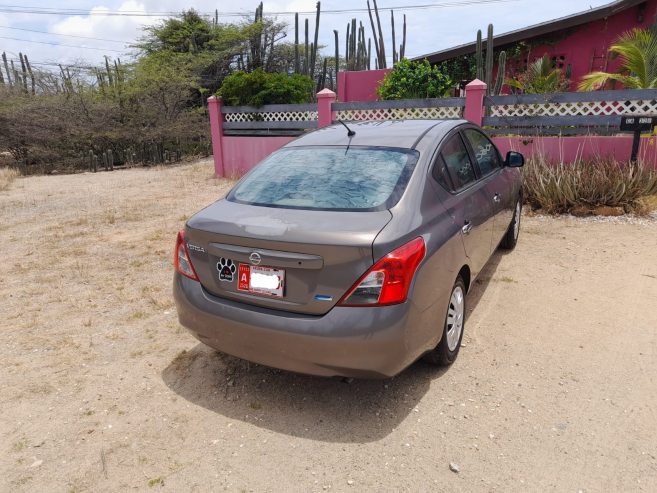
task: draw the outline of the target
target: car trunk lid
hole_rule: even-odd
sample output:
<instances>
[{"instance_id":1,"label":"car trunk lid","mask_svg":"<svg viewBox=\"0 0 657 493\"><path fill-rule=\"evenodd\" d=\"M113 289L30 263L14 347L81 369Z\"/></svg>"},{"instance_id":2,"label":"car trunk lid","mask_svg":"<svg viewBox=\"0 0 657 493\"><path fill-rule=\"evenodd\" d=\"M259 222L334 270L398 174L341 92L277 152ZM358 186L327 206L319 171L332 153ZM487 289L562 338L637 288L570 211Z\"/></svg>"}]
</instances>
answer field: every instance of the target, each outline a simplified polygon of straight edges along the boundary
<instances>
[{"instance_id":1,"label":"car trunk lid","mask_svg":"<svg viewBox=\"0 0 657 493\"><path fill-rule=\"evenodd\" d=\"M388 210L361 212L306 210L246 205L222 199L203 210L188 221L186 238L192 262L204 288L214 295L264 307L301 313L321 315L329 311L367 269L373 265L372 246L374 239L392 217ZM262 272L276 274L284 279L280 297L240 290L240 281L248 270L258 273Z\"/></svg>"}]
</instances>

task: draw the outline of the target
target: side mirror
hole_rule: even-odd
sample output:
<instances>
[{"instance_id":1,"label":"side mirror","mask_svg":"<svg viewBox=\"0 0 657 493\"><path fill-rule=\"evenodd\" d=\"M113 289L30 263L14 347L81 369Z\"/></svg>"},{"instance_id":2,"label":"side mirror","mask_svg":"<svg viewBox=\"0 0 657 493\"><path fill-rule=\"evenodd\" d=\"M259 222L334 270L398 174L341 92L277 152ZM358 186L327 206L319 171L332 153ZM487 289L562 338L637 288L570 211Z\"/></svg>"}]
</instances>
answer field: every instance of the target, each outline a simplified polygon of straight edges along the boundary
<instances>
[{"instance_id":1,"label":"side mirror","mask_svg":"<svg viewBox=\"0 0 657 493\"><path fill-rule=\"evenodd\" d=\"M506 154L505 166L510 167L518 168L524 166L525 162L524 156L520 152L510 151Z\"/></svg>"}]
</instances>

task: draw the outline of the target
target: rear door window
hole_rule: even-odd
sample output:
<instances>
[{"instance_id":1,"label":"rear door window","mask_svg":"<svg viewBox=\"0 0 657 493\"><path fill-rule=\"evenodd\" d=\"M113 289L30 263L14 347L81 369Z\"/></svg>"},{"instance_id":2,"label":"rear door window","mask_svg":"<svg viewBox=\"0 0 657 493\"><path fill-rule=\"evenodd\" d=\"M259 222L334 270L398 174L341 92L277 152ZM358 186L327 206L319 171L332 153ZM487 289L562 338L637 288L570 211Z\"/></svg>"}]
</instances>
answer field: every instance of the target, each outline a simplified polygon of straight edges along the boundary
<instances>
[{"instance_id":1,"label":"rear door window","mask_svg":"<svg viewBox=\"0 0 657 493\"><path fill-rule=\"evenodd\" d=\"M438 154L433 166L432 171L432 175L437 182L441 185L447 190L453 190L454 188L451 183L451 179L449 177L449 172L446 164L441 154Z\"/></svg>"},{"instance_id":2,"label":"rear door window","mask_svg":"<svg viewBox=\"0 0 657 493\"><path fill-rule=\"evenodd\" d=\"M460 190L476 180L476 176L472 162L465 146L459 134L455 134L442 146L441 155L443 159L455 190Z\"/></svg>"},{"instance_id":3,"label":"rear door window","mask_svg":"<svg viewBox=\"0 0 657 493\"><path fill-rule=\"evenodd\" d=\"M482 176L486 175L501 167L501 160L497 150L493 143L482 133L474 129L467 129L463 132L471 146L480 171Z\"/></svg>"}]
</instances>

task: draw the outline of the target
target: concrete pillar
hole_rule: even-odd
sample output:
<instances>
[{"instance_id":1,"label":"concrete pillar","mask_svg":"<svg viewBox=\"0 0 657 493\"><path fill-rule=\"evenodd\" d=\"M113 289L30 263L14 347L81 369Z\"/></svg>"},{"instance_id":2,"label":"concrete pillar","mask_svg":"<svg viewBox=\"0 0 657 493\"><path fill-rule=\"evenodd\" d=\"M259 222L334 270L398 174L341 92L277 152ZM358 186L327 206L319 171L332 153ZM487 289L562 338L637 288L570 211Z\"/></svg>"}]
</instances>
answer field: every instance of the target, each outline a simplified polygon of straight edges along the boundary
<instances>
[{"instance_id":1,"label":"concrete pillar","mask_svg":"<svg viewBox=\"0 0 657 493\"><path fill-rule=\"evenodd\" d=\"M318 115L318 128L322 128L331 125L335 118L335 114L332 110L332 103L336 101L336 93L326 88L316 94L317 99Z\"/></svg>"},{"instance_id":2,"label":"concrete pillar","mask_svg":"<svg viewBox=\"0 0 657 493\"><path fill-rule=\"evenodd\" d=\"M221 111L223 103L222 97L210 96L207 101L208 103L208 110L210 122L213 156L216 177L225 177L225 172L223 156L223 115Z\"/></svg>"},{"instance_id":3,"label":"concrete pillar","mask_svg":"<svg viewBox=\"0 0 657 493\"><path fill-rule=\"evenodd\" d=\"M465 119L478 125L482 125L484 114L484 98L486 94L487 86L483 81L476 79L465 86L466 93L465 98L464 120Z\"/></svg>"}]
</instances>

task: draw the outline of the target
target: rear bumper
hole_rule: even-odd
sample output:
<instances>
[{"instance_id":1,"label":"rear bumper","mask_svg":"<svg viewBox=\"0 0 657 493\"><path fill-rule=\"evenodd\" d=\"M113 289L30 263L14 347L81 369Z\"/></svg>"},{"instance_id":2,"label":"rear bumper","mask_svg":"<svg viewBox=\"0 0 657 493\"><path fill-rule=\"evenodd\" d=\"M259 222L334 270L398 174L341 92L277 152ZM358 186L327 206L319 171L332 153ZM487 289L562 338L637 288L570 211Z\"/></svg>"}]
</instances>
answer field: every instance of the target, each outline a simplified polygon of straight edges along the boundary
<instances>
[{"instance_id":1,"label":"rear bumper","mask_svg":"<svg viewBox=\"0 0 657 493\"><path fill-rule=\"evenodd\" d=\"M175 273L173 291L180 321L197 339L211 347L237 357L268 366L301 373L323 376L342 376L362 378L384 378L394 376L416 360L427 348L408 347L407 327L412 303L373 308L351 307L335 307L323 316L298 314L258 307L213 296L203 289L202 284Z\"/></svg>"}]
</instances>

